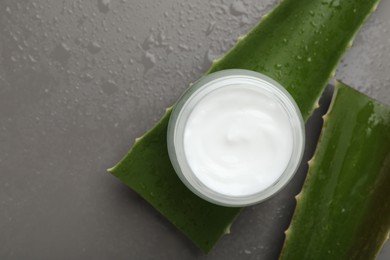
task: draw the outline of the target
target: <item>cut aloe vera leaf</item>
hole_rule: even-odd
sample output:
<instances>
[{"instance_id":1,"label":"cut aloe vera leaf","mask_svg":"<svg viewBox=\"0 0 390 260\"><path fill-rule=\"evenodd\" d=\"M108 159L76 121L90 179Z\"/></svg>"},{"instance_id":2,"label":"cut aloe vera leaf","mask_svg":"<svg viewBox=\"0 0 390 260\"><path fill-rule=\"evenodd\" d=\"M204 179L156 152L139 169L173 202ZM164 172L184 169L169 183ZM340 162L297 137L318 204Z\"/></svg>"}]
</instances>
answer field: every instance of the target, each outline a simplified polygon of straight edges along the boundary
<instances>
[{"instance_id":1,"label":"cut aloe vera leaf","mask_svg":"<svg viewBox=\"0 0 390 260\"><path fill-rule=\"evenodd\" d=\"M389 234L390 225L390 107L385 106L338 82L330 110L324 117L324 125L316 152L309 164L309 172L302 191L297 197L297 206L290 226L286 233L286 238L280 259L374 259Z\"/></svg>"},{"instance_id":2,"label":"cut aloe vera leaf","mask_svg":"<svg viewBox=\"0 0 390 260\"><path fill-rule=\"evenodd\" d=\"M288 0L282 2L278 7L245 37L222 59L214 63L209 72L232 68L238 68L258 71L271 77L283 85L295 99L302 112L303 117L306 121L316 107L318 99L329 79L340 58L351 43L356 31L370 12L376 8L377 0L366 1L334 0L324 0L320 1L306 0L300 1Z\"/></svg>"},{"instance_id":3,"label":"cut aloe vera leaf","mask_svg":"<svg viewBox=\"0 0 390 260\"><path fill-rule=\"evenodd\" d=\"M317 101L340 58L348 47L354 35L366 18L374 9L379 0L339 0L335 1L319 0L285 0L266 17L245 37L240 39L236 45L226 56L215 62L209 72L231 68L246 69L260 72L269 75L284 85L296 100L306 121L316 105ZM172 167L168 155L166 140L166 132L170 114L170 109L156 126L136 141L129 153L116 165L108 170L115 176L138 193L195 243L203 252L208 252L222 235L226 233L240 210L239 208L228 208L215 205L204 201L189 191L180 181Z\"/></svg>"}]
</instances>

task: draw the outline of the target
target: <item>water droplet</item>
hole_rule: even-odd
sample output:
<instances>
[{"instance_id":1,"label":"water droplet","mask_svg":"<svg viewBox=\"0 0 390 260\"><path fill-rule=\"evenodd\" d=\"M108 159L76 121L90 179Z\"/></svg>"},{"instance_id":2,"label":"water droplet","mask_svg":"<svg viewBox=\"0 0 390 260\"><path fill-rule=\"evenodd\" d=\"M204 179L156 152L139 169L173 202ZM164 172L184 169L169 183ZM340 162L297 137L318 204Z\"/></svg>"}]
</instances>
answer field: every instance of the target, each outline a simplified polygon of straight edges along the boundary
<instances>
[{"instance_id":1,"label":"water droplet","mask_svg":"<svg viewBox=\"0 0 390 260\"><path fill-rule=\"evenodd\" d=\"M36 63L37 61L32 55L28 55L29 58L32 63Z\"/></svg>"},{"instance_id":2,"label":"water droplet","mask_svg":"<svg viewBox=\"0 0 390 260\"><path fill-rule=\"evenodd\" d=\"M340 0L333 0L330 5L332 7L336 8L337 9L341 8L341 5Z\"/></svg>"},{"instance_id":3,"label":"water droplet","mask_svg":"<svg viewBox=\"0 0 390 260\"><path fill-rule=\"evenodd\" d=\"M112 1L108 0L97 0L98 2L98 8L100 12L105 13L105 14L109 12L110 8L110 2Z\"/></svg>"},{"instance_id":4,"label":"water droplet","mask_svg":"<svg viewBox=\"0 0 390 260\"><path fill-rule=\"evenodd\" d=\"M115 93L118 89L118 87L114 80L110 79L108 80L104 80L102 83L101 88L102 86L102 91L106 94L111 94Z\"/></svg>"},{"instance_id":5,"label":"water droplet","mask_svg":"<svg viewBox=\"0 0 390 260\"><path fill-rule=\"evenodd\" d=\"M174 51L174 48L170 45L169 45L166 50L167 51L167 55L168 54Z\"/></svg>"},{"instance_id":6,"label":"water droplet","mask_svg":"<svg viewBox=\"0 0 390 260\"><path fill-rule=\"evenodd\" d=\"M205 53L204 58L204 62L203 67L205 68L209 67L211 63L219 57L219 56L215 54L210 50L209 50Z\"/></svg>"},{"instance_id":7,"label":"water droplet","mask_svg":"<svg viewBox=\"0 0 390 260\"><path fill-rule=\"evenodd\" d=\"M165 34L163 30L161 30L157 36L157 44L161 46L165 46L169 44L165 42L166 38Z\"/></svg>"},{"instance_id":8,"label":"water droplet","mask_svg":"<svg viewBox=\"0 0 390 260\"><path fill-rule=\"evenodd\" d=\"M145 68L145 72L153 67L156 63L156 58L154 54L149 52L145 52L145 53L142 59L142 63Z\"/></svg>"},{"instance_id":9,"label":"water droplet","mask_svg":"<svg viewBox=\"0 0 390 260\"><path fill-rule=\"evenodd\" d=\"M205 33L207 36L211 34L215 27L215 23L216 25L215 21L210 21L212 22L209 22L207 29L206 28Z\"/></svg>"},{"instance_id":10,"label":"water droplet","mask_svg":"<svg viewBox=\"0 0 390 260\"><path fill-rule=\"evenodd\" d=\"M59 62L63 64L66 63L71 56L70 52L70 48L64 43L61 43L55 47L51 54L51 58L54 60Z\"/></svg>"},{"instance_id":11,"label":"water droplet","mask_svg":"<svg viewBox=\"0 0 390 260\"><path fill-rule=\"evenodd\" d=\"M369 136L371 135L372 129L371 128L367 128L366 131L366 135Z\"/></svg>"},{"instance_id":12,"label":"water droplet","mask_svg":"<svg viewBox=\"0 0 390 260\"><path fill-rule=\"evenodd\" d=\"M178 47L182 50L188 51L189 49L189 47L187 45L183 44L179 44Z\"/></svg>"},{"instance_id":13,"label":"water droplet","mask_svg":"<svg viewBox=\"0 0 390 260\"><path fill-rule=\"evenodd\" d=\"M80 77L83 82L87 83L92 81L93 80L93 76L91 74L87 73L83 74L80 76Z\"/></svg>"},{"instance_id":14,"label":"water droplet","mask_svg":"<svg viewBox=\"0 0 390 260\"><path fill-rule=\"evenodd\" d=\"M100 44L98 42L94 41L95 42L91 42L87 47L88 51L93 54L98 54L96 53L100 52L101 48Z\"/></svg>"},{"instance_id":15,"label":"water droplet","mask_svg":"<svg viewBox=\"0 0 390 260\"><path fill-rule=\"evenodd\" d=\"M241 1L236 1L232 3L230 7L230 13L235 16L237 16L242 15L247 13L246 7L245 7L243 2Z\"/></svg>"},{"instance_id":16,"label":"water droplet","mask_svg":"<svg viewBox=\"0 0 390 260\"><path fill-rule=\"evenodd\" d=\"M241 27L245 25L249 25L250 23L249 18L246 16L242 16L240 23L240 25Z\"/></svg>"},{"instance_id":17,"label":"water droplet","mask_svg":"<svg viewBox=\"0 0 390 260\"><path fill-rule=\"evenodd\" d=\"M148 50L152 47L150 46L156 45L156 41L153 35L154 34L150 34L145 40L143 44L142 43L142 47L144 50Z\"/></svg>"}]
</instances>

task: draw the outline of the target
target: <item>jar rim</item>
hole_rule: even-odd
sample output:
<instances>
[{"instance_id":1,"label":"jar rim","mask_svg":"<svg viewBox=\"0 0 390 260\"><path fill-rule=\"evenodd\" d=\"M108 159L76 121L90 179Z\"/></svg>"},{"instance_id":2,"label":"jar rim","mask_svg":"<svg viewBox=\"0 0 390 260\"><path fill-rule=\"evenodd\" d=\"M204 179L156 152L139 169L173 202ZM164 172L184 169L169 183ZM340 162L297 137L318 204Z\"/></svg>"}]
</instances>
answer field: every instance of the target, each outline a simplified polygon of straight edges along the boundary
<instances>
[{"instance_id":1,"label":"jar rim","mask_svg":"<svg viewBox=\"0 0 390 260\"><path fill-rule=\"evenodd\" d=\"M189 87L183 94L175 105L172 111L168 126L167 135L167 141L168 153L173 167L181 181L194 193L198 196L212 203L224 206L237 207L246 206L258 203L267 199L282 189L291 179L297 170L303 157L305 142L305 130L302 115L294 99L281 84L266 75L253 71L238 69L229 69L220 71L204 76ZM184 151L184 139L183 137L186 121L192 110L200 100L216 89L226 86L227 82L230 84L241 84L246 82L250 82L272 93L275 98L283 107L287 113L290 121L293 135L293 148L290 159L284 171L278 179L271 185L265 189L253 194L242 196L230 196L214 191L201 182L188 164Z\"/></svg>"}]
</instances>

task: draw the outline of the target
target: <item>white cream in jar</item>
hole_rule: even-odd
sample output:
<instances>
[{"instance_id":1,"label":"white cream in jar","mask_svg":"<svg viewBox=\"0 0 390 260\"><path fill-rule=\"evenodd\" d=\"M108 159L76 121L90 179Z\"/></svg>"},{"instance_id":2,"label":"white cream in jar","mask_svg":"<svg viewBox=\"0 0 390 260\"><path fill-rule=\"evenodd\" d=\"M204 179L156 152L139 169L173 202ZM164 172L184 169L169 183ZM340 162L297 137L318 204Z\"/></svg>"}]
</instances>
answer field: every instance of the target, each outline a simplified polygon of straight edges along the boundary
<instances>
[{"instance_id":1,"label":"white cream in jar","mask_svg":"<svg viewBox=\"0 0 390 260\"><path fill-rule=\"evenodd\" d=\"M288 92L275 81L259 73L243 70L227 70L208 75L191 86L178 102L172 113L168 129L168 150L173 165L178 175L187 187L200 197L214 203L227 206L240 206L249 205L264 200L278 191L288 182L297 169L302 156L304 145L304 127L302 117L296 104Z\"/></svg>"}]
</instances>

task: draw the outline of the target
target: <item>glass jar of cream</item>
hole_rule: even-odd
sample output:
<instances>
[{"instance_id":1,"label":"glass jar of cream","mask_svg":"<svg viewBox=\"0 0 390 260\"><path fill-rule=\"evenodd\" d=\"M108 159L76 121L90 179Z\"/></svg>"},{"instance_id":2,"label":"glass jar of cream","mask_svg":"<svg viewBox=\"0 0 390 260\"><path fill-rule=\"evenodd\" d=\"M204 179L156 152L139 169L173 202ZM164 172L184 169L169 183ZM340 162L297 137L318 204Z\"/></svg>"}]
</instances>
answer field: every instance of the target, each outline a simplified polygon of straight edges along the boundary
<instances>
[{"instance_id":1,"label":"glass jar of cream","mask_svg":"<svg viewBox=\"0 0 390 260\"><path fill-rule=\"evenodd\" d=\"M205 76L191 86L183 95L173 109L169 123L167 137L169 157L176 172L181 180L189 189L200 197L210 202L221 205L235 207L255 204L268 198L284 187L295 173L299 165L303 154L305 138L304 123L299 109L294 100L286 90L277 82L262 74L251 71L234 69L221 71Z\"/></svg>"}]
</instances>

